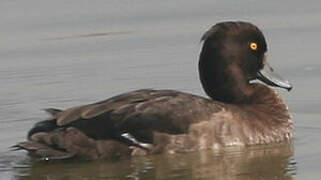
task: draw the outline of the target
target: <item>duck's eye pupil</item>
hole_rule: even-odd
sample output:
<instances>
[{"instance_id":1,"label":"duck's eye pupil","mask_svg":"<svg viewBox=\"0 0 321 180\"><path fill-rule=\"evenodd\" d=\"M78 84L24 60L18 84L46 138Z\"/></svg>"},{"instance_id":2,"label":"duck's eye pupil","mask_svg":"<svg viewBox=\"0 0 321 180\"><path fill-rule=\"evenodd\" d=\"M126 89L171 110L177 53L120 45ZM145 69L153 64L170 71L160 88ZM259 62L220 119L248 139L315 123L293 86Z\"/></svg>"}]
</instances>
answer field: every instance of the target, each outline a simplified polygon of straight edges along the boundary
<instances>
[{"instance_id":1,"label":"duck's eye pupil","mask_svg":"<svg viewBox=\"0 0 321 180\"><path fill-rule=\"evenodd\" d=\"M250 48L255 51L259 48L258 47L257 43L253 42L250 43Z\"/></svg>"}]
</instances>

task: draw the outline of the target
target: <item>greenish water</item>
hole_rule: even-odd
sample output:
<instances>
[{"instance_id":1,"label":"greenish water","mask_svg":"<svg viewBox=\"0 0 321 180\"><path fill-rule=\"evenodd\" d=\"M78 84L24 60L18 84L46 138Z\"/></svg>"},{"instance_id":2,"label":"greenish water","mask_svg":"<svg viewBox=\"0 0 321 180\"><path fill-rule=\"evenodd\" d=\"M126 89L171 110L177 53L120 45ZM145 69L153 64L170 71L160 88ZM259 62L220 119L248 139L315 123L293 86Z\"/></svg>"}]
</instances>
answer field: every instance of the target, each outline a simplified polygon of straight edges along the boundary
<instances>
[{"instance_id":1,"label":"greenish water","mask_svg":"<svg viewBox=\"0 0 321 180\"><path fill-rule=\"evenodd\" d=\"M319 138L321 134L321 86L319 77L321 77L321 64L319 52L321 39L321 7L319 1L266 1L262 2L249 0L240 2L207 0L201 1L166 0L162 1L132 0L118 1L114 0L100 1L71 0L67 1L42 1L38 0L20 1L1 0L0 5L0 85L0 179L64 180L69 179L318 179L321 175L319 168L321 164L321 142ZM211 26L221 20L248 20L261 27L268 41L268 61L284 76L292 82L294 88L290 93L281 91L282 96L286 101L294 118L296 130L293 145L261 146L248 149L228 149L224 155L209 151L172 155L161 155L124 159L107 162L98 161L94 162L34 162L23 152L10 152L9 147L17 142L24 140L26 133L34 123L48 116L40 109L51 107L64 108L77 105L95 102L120 93L141 88L174 89L204 95L198 79L197 63L200 46L200 36Z\"/></svg>"}]
</instances>

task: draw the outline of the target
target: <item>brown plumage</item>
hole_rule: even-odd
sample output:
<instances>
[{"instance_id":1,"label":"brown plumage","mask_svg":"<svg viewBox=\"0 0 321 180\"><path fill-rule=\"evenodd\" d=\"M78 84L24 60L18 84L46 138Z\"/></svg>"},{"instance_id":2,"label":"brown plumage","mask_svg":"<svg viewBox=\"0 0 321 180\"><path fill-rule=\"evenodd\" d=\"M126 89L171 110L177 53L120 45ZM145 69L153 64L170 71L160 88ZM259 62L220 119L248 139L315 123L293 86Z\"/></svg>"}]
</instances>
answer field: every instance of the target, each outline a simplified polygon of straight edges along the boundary
<instances>
[{"instance_id":1,"label":"brown plumage","mask_svg":"<svg viewBox=\"0 0 321 180\"><path fill-rule=\"evenodd\" d=\"M264 58L267 47L263 34L257 27L249 23L241 22L224 22L213 26L203 37L204 43L199 62L200 79L205 90L211 99L173 90L159 90L143 89L122 94L97 103L71 108L66 110L50 109L45 110L52 115L51 119L37 123L28 133L28 141L20 143L13 147L27 150L34 156L45 159L66 159L71 158L100 159L107 159L138 154L148 154L164 152L171 153L193 151L203 149L221 149L225 147L234 145L243 146L281 142L290 140L292 136L293 124L285 104L275 91L265 85L250 82L255 79L259 79L269 85L291 90L290 84L277 76L272 76L275 72L269 67ZM264 71L263 67L269 70Z\"/></svg>"}]
</instances>

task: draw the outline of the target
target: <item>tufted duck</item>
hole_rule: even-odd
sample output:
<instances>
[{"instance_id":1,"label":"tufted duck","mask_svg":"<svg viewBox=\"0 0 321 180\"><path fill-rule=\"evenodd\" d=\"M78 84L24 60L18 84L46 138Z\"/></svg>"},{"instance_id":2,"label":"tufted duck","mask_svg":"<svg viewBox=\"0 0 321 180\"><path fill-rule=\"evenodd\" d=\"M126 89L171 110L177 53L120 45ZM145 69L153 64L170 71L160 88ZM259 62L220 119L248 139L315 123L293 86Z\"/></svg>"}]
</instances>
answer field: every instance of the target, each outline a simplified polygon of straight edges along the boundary
<instances>
[{"instance_id":1,"label":"tufted duck","mask_svg":"<svg viewBox=\"0 0 321 180\"><path fill-rule=\"evenodd\" d=\"M238 22L222 22L215 25L202 36L203 46L199 60L199 73L202 86L210 99L187 93L171 90L159 90L143 89L122 94L97 103L70 108L65 110L46 109L52 115L50 119L38 123L28 132L28 141L19 143L13 147L20 149L25 149L35 156L46 160L53 159L65 159L79 157L89 159L105 159L122 156L138 154L147 154L165 152L169 153L193 151L204 149L221 149L227 146L245 146L290 141L292 136L293 124L287 107L276 91L266 85L273 86L291 90L292 86L284 80L270 67L265 58L267 47L265 39L261 31L251 23L236 21ZM267 84L257 83L252 80L259 80Z\"/></svg>"}]
</instances>

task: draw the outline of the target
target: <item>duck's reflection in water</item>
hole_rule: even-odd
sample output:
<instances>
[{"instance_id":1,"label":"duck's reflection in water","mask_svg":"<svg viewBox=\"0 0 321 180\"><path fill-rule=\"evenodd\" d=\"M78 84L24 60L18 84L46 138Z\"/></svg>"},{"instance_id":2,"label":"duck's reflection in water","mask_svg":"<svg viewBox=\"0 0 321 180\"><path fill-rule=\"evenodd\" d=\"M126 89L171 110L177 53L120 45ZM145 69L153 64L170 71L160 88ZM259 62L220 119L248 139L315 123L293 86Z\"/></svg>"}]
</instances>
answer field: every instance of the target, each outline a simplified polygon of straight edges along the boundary
<instances>
[{"instance_id":1,"label":"duck's reflection in water","mask_svg":"<svg viewBox=\"0 0 321 180\"><path fill-rule=\"evenodd\" d=\"M282 179L291 180L296 173L296 164L293 158L293 147L292 143L284 143L278 144L255 146L248 148L228 148L221 152L205 151L182 154L178 154L166 155L167 154L136 157L126 159L110 161L93 161L89 162L69 161L43 162L30 162L30 167L26 168L15 168L15 179L20 180L32 179L33 180L81 180L98 179L224 179L247 180L251 179L255 180L262 179Z\"/></svg>"}]
</instances>

